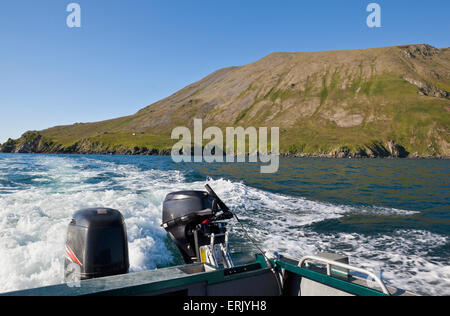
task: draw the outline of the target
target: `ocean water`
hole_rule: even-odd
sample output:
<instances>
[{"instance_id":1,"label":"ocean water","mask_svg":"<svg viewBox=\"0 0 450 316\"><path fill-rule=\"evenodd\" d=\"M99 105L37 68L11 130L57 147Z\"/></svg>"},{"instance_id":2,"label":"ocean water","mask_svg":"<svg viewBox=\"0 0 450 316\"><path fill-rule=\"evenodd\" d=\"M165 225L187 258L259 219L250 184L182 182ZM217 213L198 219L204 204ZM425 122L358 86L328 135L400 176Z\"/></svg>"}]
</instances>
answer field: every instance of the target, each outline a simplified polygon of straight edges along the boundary
<instances>
[{"instance_id":1,"label":"ocean water","mask_svg":"<svg viewBox=\"0 0 450 316\"><path fill-rule=\"evenodd\" d=\"M0 154L0 293L62 283L65 233L72 214L77 210L90 207L108 207L120 210L126 219L129 242L131 271L136 272L179 264L181 259L176 249L161 227L162 202L168 193L180 190L203 190L205 183L209 183L229 206L238 214L259 246L268 251L274 251L295 258L324 251L335 252L349 256L351 264L361 266L381 275L388 284L427 295L450 295L450 161L435 160L282 159L279 173L272 175L261 175L257 164L174 164L169 157L49 155L22 155ZM237 254L257 253L235 221L230 223L232 251Z\"/></svg>"}]
</instances>

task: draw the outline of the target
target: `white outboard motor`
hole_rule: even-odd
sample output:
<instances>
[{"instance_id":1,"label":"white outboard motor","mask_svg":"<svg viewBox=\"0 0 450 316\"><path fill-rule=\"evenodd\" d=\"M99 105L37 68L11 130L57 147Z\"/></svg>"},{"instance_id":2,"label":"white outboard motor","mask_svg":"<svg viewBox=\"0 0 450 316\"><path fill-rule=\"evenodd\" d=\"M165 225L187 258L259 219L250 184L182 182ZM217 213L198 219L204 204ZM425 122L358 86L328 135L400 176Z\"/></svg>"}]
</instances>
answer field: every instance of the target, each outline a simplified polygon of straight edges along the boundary
<instances>
[{"instance_id":1,"label":"white outboard motor","mask_svg":"<svg viewBox=\"0 0 450 316\"><path fill-rule=\"evenodd\" d=\"M88 209L79 211L74 215L67 232L65 260L65 281L70 282L77 280L83 280L129 273L129 261L127 235L126 228L123 216L119 211L111 209Z\"/></svg>"},{"instance_id":2,"label":"white outboard motor","mask_svg":"<svg viewBox=\"0 0 450 316\"><path fill-rule=\"evenodd\" d=\"M227 268L234 267L228 249L228 233L226 230L226 223L221 221L233 218L233 214L217 196L209 186L206 185L208 192L198 191L185 191L172 193L167 196L163 204L163 226L180 251L186 264L199 263L201 262L210 264L217 267L221 264Z\"/></svg>"}]
</instances>

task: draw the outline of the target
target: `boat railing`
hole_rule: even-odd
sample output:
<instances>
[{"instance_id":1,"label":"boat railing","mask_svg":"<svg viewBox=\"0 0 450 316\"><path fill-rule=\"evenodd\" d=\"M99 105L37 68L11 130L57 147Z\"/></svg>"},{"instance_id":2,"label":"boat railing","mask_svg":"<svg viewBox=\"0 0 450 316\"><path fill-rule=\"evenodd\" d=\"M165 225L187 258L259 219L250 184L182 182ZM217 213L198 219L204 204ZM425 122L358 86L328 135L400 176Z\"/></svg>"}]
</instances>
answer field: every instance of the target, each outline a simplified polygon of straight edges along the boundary
<instances>
[{"instance_id":1,"label":"boat railing","mask_svg":"<svg viewBox=\"0 0 450 316\"><path fill-rule=\"evenodd\" d=\"M314 261L325 264L327 268L327 275L331 277L332 267L338 267L349 271L353 271L367 276L376 282L379 286L384 294L390 295L389 291L383 281L377 276L373 273L364 269L347 264L335 261L320 257L316 256L305 256L300 260L298 265L300 268L304 265L308 266L309 261Z\"/></svg>"}]
</instances>

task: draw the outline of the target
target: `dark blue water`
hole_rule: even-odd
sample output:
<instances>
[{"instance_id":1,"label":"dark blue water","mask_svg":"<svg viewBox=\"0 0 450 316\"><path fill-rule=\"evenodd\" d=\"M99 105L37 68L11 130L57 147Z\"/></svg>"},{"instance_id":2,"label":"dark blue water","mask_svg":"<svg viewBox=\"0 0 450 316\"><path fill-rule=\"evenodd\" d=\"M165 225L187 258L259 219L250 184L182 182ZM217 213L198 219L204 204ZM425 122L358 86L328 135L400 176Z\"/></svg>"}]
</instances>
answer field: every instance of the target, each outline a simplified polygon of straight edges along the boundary
<instances>
[{"instance_id":1,"label":"dark blue water","mask_svg":"<svg viewBox=\"0 0 450 316\"><path fill-rule=\"evenodd\" d=\"M345 217L345 223L341 220L326 221L318 224L315 228L339 231L376 233L389 231L400 228L409 229L422 229L441 234L450 234L450 160L396 160L392 159L382 160L336 159L309 159L287 158L281 160L280 172L272 175L260 174L258 166L249 167L232 164L226 165L190 165L182 168L187 171L192 179L199 180L207 176L215 178L226 178L235 181L241 181L247 185L267 191L286 195L302 197L312 200L357 207L370 206L375 206L405 210L418 211L415 215L399 218L383 218L382 214L374 214L363 216L355 214ZM362 227L361 220L365 223Z\"/></svg>"},{"instance_id":2,"label":"dark blue water","mask_svg":"<svg viewBox=\"0 0 450 316\"><path fill-rule=\"evenodd\" d=\"M352 263L383 273L383 277L392 284L424 294L450 294L450 162L446 160L413 160L301 159L289 158L281 159L279 172L272 175L260 174L260 166L256 164L174 164L170 157L17 155L0 154L0 214L3 218L0 232L10 244L0 242L0 253L9 258L0 271L0 277L10 274L15 269L11 262L19 255L12 232L23 235L21 241L24 247L40 246L44 250L51 237L42 228L58 227L54 234L61 232L74 209L95 205L120 209L126 217L135 271L179 263L180 258L160 227L161 203L168 192L186 189L201 189L207 181L242 218L252 235L263 248L295 257L325 251L336 252L350 256ZM231 224L233 251L242 253L255 251L237 225ZM33 266L29 273L41 273L44 280L47 271L52 271L51 262L30 256ZM28 274L21 270L6 289L23 288ZM32 212L32 219L41 222L41 226L26 225L21 221Z\"/></svg>"}]
</instances>

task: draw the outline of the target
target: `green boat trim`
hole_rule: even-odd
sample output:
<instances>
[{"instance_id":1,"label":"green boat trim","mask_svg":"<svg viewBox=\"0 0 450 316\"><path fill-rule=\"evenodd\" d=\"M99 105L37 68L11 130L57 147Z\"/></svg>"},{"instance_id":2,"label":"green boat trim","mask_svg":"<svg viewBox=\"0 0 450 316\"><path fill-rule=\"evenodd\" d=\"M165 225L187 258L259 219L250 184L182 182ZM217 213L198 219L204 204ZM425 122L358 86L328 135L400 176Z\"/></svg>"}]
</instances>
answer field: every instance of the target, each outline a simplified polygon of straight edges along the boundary
<instances>
[{"instance_id":1,"label":"green boat trim","mask_svg":"<svg viewBox=\"0 0 450 316\"><path fill-rule=\"evenodd\" d=\"M207 288L217 286L225 290L222 295L228 295L230 288L250 282L263 286L271 286L270 292L275 296L280 295L290 296L286 289L278 289L274 279L274 274L263 256L257 254L254 262L228 269L217 269L207 264L199 264L185 265L142 272L81 281L77 287L73 284L62 284L34 289L1 294L5 296L111 296L170 295L175 294L189 296L189 290L195 286ZM312 268L299 267L297 261L286 258L270 259L272 265L277 273L281 273L285 277L294 277L303 280L311 280L329 288L351 295L360 296L388 296L382 292L357 284L351 281L332 276ZM262 279L272 279L272 282L256 281ZM209 291L205 289L205 295L208 296ZM251 296L258 292L248 294Z\"/></svg>"}]
</instances>

